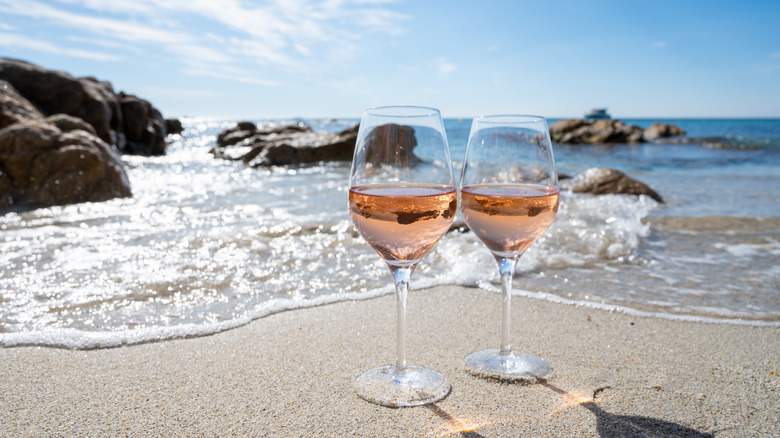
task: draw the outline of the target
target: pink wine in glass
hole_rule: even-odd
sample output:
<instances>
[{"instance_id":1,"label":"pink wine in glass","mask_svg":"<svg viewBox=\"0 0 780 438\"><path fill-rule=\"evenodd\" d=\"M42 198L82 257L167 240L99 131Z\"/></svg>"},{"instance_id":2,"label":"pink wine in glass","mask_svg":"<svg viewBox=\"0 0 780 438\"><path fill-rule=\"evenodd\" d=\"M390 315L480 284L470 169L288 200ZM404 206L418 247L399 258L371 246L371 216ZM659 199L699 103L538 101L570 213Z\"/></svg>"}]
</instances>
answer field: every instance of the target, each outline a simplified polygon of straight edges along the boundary
<instances>
[{"instance_id":1,"label":"pink wine in glass","mask_svg":"<svg viewBox=\"0 0 780 438\"><path fill-rule=\"evenodd\" d=\"M502 185L498 184L464 186L461 191L461 207L464 218L470 228L494 254L501 256L509 256L523 252L546 231L553 221L557 213L559 202L559 192L557 188L526 184Z\"/></svg>"},{"instance_id":2,"label":"pink wine in glass","mask_svg":"<svg viewBox=\"0 0 780 438\"><path fill-rule=\"evenodd\" d=\"M349 212L354 224L365 241L376 250L383 259L391 263L414 264L433 248L450 226L457 208L457 195L454 187L427 185L388 184L359 186L352 187L349 192Z\"/></svg>"}]
</instances>

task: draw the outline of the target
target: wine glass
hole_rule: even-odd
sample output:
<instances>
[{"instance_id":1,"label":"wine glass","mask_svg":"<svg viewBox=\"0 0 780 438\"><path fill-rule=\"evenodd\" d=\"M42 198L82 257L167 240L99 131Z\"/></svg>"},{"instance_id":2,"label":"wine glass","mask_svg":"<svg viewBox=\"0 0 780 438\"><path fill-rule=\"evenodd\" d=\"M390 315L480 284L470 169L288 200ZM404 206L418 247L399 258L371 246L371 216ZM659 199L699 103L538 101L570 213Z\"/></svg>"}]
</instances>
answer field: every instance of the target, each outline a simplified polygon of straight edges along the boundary
<instances>
[{"instance_id":1,"label":"wine glass","mask_svg":"<svg viewBox=\"0 0 780 438\"><path fill-rule=\"evenodd\" d=\"M450 227L457 209L457 197L448 145L440 112L434 108L404 106L370 108L363 113L357 137L349 184L349 212L353 223L359 233L388 265L395 283L397 311L397 356L395 365L386 365L363 372L354 381L355 390L362 399L381 405L394 407L422 405L442 399L450 392L450 385L442 375L435 371L407 364L406 351L406 319L407 295L412 272L423 257L431 250Z\"/></svg>"},{"instance_id":2,"label":"wine glass","mask_svg":"<svg viewBox=\"0 0 780 438\"><path fill-rule=\"evenodd\" d=\"M498 264L502 285L502 324L500 349L476 351L465 358L466 368L476 374L495 378L517 380L546 380L552 376L552 367L545 361L533 355L513 351L510 342L510 313L511 287L515 267L522 254L549 228L557 213L559 202L559 191L550 138L546 121L543 117L514 115L479 116L473 120L462 169L460 184L460 207L466 223L490 251Z\"/></svg>"}]
</instances>

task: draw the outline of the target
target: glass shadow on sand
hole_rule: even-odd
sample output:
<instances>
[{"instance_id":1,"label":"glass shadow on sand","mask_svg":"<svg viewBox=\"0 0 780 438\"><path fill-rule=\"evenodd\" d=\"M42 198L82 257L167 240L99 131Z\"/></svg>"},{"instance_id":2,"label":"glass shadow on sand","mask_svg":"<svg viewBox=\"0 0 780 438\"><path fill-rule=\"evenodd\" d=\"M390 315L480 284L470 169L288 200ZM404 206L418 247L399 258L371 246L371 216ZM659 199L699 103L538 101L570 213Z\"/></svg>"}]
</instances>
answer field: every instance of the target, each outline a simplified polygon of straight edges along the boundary
<instances>
[{"instance_id":1,"label":"glass shadow on sand","mask_svg":"<svg viewBox=\"0 0 780 438\"><path fill-rule=\"evenodd\" d=\"M609 387L596 389L590 398L568 392L545 381L540 381L541 385L573 401L568 407L581 406L587 409L595 415L597 432L600 437L607 438L623 437L628 438L682 437L695 438L711 438L716 436L712 433L701 432L695 429L672 422L650 417L634 415L618 415L606 411L597 404L596 399L599 393ZM446 426L441 428L437 437L482 438L486 436L478 432L479 428L498 423L494 421L476 421L472 418L461 418L454 416L435 403L424 406L445 421ZM527 384L527 382L518 382L515 384Z\"/></svg>"},{"instance_id":2,"label":"glass shadow on sand","mask_svg":"<svg viewBox=\"0 0 780 438\"><path fill-rule=\"evenodd\" d=\"M591 411L597 417L597 431L600 437L624 437L628 438L669 437L712 438L715 434L702 432L692 428L668 421L650 417L633 415L618 415L603 410L595 401L597 394L608 387L594 390L593 397L577 404ZM540 384L564 396L571 395L567 391L545 382Z\"/></svg>"}]
</instances>

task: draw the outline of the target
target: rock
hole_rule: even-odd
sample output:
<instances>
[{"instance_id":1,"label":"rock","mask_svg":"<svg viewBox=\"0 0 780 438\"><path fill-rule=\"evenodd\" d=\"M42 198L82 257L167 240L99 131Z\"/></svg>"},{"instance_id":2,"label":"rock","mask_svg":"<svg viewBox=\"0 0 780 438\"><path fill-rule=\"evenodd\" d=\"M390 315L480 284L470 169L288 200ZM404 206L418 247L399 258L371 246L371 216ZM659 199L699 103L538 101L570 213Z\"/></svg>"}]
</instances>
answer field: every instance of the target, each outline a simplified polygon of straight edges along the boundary
<instances>
[{"instance_id":1,"label":"rock","mask_svg":"<svg viewBox=\"0 0 780 438\"><path fill-rule=\"evenodd\" d=\"M417 145L417 141L414 128L406 125L388 124L375 127L373 132L366 135L366 145L364 150L371 154L373 163L405 163L412 165L422 161L412 152ZM379 144L378 148L373 146L374 143Z\"/></svg>"},{"instance_id":2,"label":"rock","mask_svg":"<svg viewBox=\"0 0 780 438\"><path fill-rule=\"evenodd\" d=\"M301 123L279 125L266 127L261 129L251 122L245 121L238 123L236 126L222 131L217 138L217 146L222 148L238 144L249 138L256 137L248 143L262 142L266 140L277 139L283 136L294 136L300 133L308 133L312 132L311 128Z\"/></svg>"},{"instance_id":3,"label":"rock","mask_svg":"<svg viewBox=\"0 0 780 438\"><path fill-rule=\"evenodd\" d=\"M165 119L165 128L168 135L179 134L183 133L183 126L180 120L176 119Z\"/></svg>"},{"instance_id":4,"label":"rock","mask_svg":"<svg viewBox=\"0 0 780 438\"><path fill-rule=\"evenodd\" d=\"M597 195L606 194L620 194L645 195L650 197L660 203L664 202L659 194L645 184L629 177L622 172L614 169L606 168L590 168L570 180L566 180L561 183L562 188L571 190L576 193L589 193Z\"/></svg>"},{"instance_id":5,"label":"rock","mask_svg":"<svg viewBox=\"0 0 780 438\"><path fill-rule=\"evenodd\" d=\"M6 81L0 79L0 129L10 125L24 120L35 119L42 119L44 116L35 106L26 99L10 84Z\"/></svg>"},{"instance_id":6,"label":"rock","mask_svg":"<svg viewBox=\"0 0 780 438\"><path fill-rule=\"evenodd\" d=\"M621 121L613 119L599 120L567 119L550 124L549 129L551 140L558 143L581 144L599 144L622 143L632 144L650 141L666 137L684 135L685 131L672 124L655 123L645 130L638 126L628 125Z\"/></svg>"},{"instance_id":7,"label":"rock","mask_svg":"<svg viewBox=\"0 0 780 438\"><path fill-rule=\"evenodd\" d=\"M58 114L67 114L83 120L92 126L98 137L108 144L113 145L121 152L152 155L160 155L165 153L166 124L160 112L147 101L135 96L114 92L111 83L91 77L76 78L65 72L49 70L24 61L0 57L0 80L6 81L43 116ZM130 129L131 135L127 134L126 129Z\"/></svg>"},{"instance_id":8,"label":"rock","mask_svg":"<svg viewBox=\"0 0 780 438\"><path fill-rule=\"evenodd\" d=\"M673 124L667 124L656 122L644 130L643 135L643 140L649 142L664 138L681 136L686 134L685 130Z\"/></svg>"},{"instance_id":9,"label":"rock","mask_svg":"<svg viewBox=\"0 0 780 438\"><path fill-rule=\"evenodd\" d=\"M129 181L118 157L110 145L95 135L94 127L82 120L66 115L58 115L45 119L31 119L14 124L0 130L0 209L41 207L86 202L97 202L119 197L131 197Z\"/></svg>"},{"instance_id":10,"label":"rock","mask_svg":"<svg viewBox=\"0 0 780 438\"><path fill-rule=\"evenodd\" d=\"M568 119L555 122L548 126L549 133L552 141L560 143L567 143L567 141L562 141L565 135L576 130L581 127L592 122L581 119Z\"/></svg>"},{"instance_id":11,"label":"rock","mask_svg":"<svg viewBox=\"0 0 780 438\"><path fill-rule=\"evenodd\" d=\"M57 114L46 118L45 119L46 122L56 127L64 132L68 132L76 130L81 130L87 132L93 136L97 135L94 127L81 119L63 114Z\"/></svg>"},{"instance_id":12,"label":"rock","mask_svg":"<svg viewBox=\"0 0 780 438\"><path fill-rule=\"evenodd\" d=\"M310 127L300 124L284 125L260 128L249 122L242 122L234 127L225 130L218 135L217 147L212 150L212 154L219 158L240 160L253 167L301 164L325 161L348 161L352 159L357 135L357 126L338 133L320 132L313 132Z\"/></svg>"},{"instance_id":13,"label":"rock","mask_svg":"<svg viewBox=\"0 0 780 438\"><path fill-rule=\"evenodd\" d=\"M550 135L552 141L560 143L585 144L626 143L637 143L642 141L642 130L639 126L627 125L619 120L608 119L595 121L591 120L570 119L553 123L549 127Z\"/></svg>"},{"instance_id":14,"label":"rock","mask_svg":"<svg viewBox=\"0 0 780 438\"><path fill-rule=\"evenodd\" d=\"M94 127L100 138L109 143L113 143L112 129L118 129L121 114L114 115L113 111L118 109L118 101L111 90L104 89L110 86L90 78L79 80L64 72L49 70L23 61L4 58L0 58L0 78L9 82L26 98L46 115L61 113L68 114L83 119ZM112 120L115 124L112 128ZM110 101L106 99L110 96Z\"/></svg>"},{"instance_id":15,"label":"rock","mask_svg":"<svg viewBox=\"0 0 780 438\"><path fill-rule=\"evenodd\" d=\"M147 101L136 96L123 93L119 93L123 120L123 129L126 141L122 152L129 154L151 156L165 155L166 146L165 139L166 135L165 122L160 113Z\"/></svg>"}]
</instances>

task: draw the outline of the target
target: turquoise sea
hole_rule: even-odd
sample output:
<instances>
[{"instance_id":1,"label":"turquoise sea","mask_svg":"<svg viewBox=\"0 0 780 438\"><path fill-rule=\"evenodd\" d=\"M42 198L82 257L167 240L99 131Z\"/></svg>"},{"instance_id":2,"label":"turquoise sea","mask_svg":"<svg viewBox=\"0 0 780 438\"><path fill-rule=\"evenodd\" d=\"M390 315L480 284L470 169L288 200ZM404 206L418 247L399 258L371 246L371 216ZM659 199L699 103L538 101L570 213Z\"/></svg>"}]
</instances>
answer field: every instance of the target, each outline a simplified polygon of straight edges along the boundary
<instances>
[{"instance_id":1,"label":"turquoise sea","mask_svg":"<svg viewBox=\"0 0 780 438\"><path fill-rule=\"evenodd\" d=\"M124 156L135 196L128 199L0 214L0 345L45 345L80 348L96 348L218 332L276 312L349 299L364 299L392 292L388 270L353 230L346 211L347 162L253 170L239 163L214 159L209 153L219 131L236 124L236 120L184 119L185 132L173 141L166 156L151 158ZM665 205L643 197L562 193L560 214L548 232L526 253L518 266L515 294L648 316L720 323L780 326L780 230L780 120L643 119L623 121L645 127L658 120L683 127L692 141L688 144L597 145L554 145L558 170L572 176L590 167L614 167L651 186L665 199ZM491 256L471 233L449 233L423 261L413 277L411 299L429 285L459 284L498 291L498 276ZM456 169L465 150L471 120L447 119L445 125ZM317 130L337 131L353 125L357 120L301 120ZM265 124L290 121L253 120Z\"/></svg>"}]
</instances>

